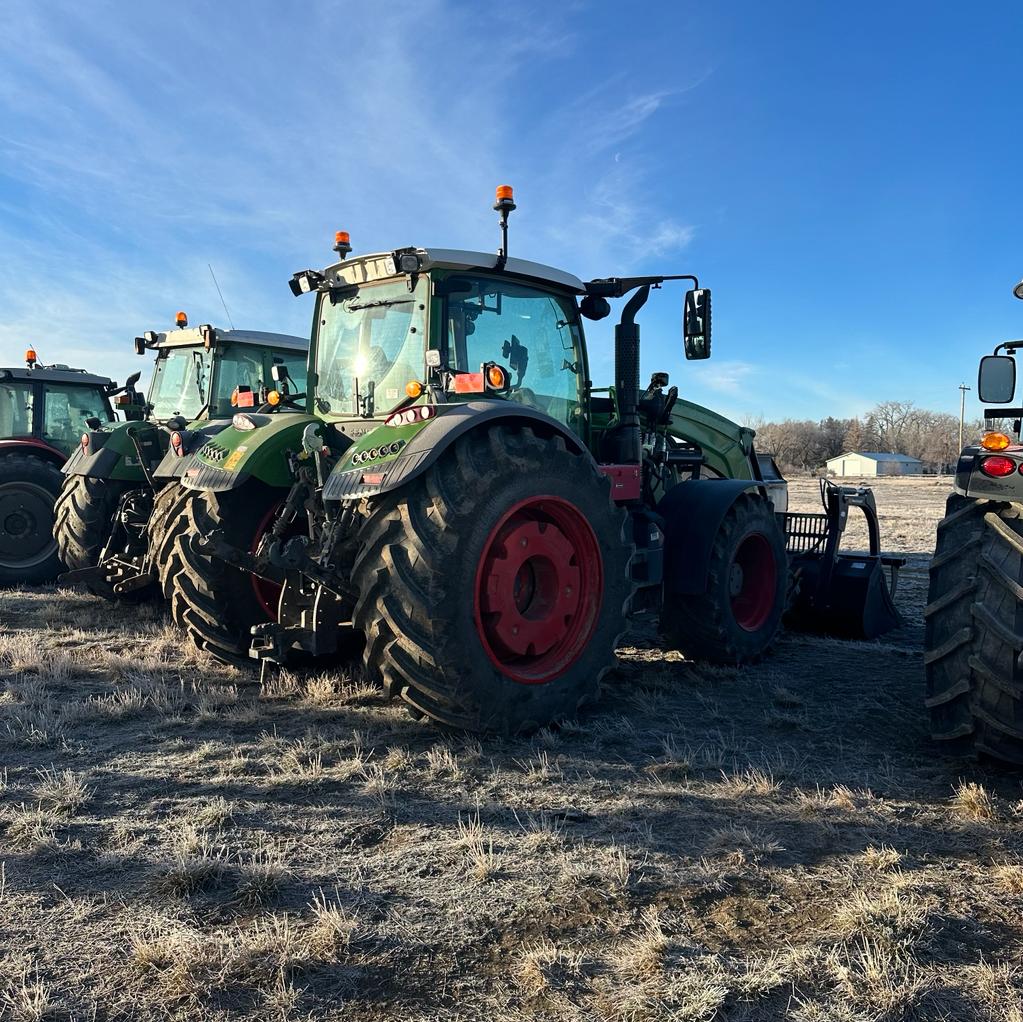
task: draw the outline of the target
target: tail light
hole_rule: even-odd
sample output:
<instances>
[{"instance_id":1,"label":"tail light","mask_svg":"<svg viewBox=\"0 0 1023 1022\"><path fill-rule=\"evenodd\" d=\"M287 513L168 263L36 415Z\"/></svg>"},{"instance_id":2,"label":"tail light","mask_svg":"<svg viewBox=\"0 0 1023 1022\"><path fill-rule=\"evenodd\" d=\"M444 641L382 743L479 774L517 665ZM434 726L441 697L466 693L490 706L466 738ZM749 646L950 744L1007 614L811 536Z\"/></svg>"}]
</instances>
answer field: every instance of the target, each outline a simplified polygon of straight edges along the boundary
<instances>
[{"instance_id":1,"label":"tail light","mask_svg":"<svg viewBox=\"0 0 1023 1022\"><path fill-rule=\"evenodd\" d=\"M181 433L177 431L171 432L170 440L170 444L176 456L181 457L184 453L184 440Z\"/></svg>"},{"instance_id":2,"label":"tail light","mask_svg":"<svg viewBox=\"0 0 1023 1022\"><path fill-rule=\"evenodd\" d=\"M990 477L1004 477L1013 474L1017 469L1017 463L1009 458L1001 456L989 456L981 459L979 465L981 472ZM1019 468L1023 468L1022 463Z\"/></svg>"}]
</instances>

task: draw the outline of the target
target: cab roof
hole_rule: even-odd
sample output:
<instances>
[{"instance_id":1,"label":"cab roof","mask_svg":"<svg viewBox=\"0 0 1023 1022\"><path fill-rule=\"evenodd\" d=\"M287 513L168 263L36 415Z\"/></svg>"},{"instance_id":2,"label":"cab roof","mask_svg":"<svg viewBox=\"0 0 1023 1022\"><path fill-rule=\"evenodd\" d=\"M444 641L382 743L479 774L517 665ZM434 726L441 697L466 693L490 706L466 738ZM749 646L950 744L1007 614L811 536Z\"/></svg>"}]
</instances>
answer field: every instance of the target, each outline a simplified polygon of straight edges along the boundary
<instances>
[{"instance_id":1,"label":"cab roof","mask_svg":"<svg viewBox=\"0 0 1023 1022\"><path fill-rule=\"evenodd\" d=\"M281 348L304 352L308 351L309 339L292 335L250 330L227 330L215 328L217 342ZM200 327L169 330L157 333L157 341L148 347L157 349L164 348L203 345L204 341Z\"/></svg>"},{"instance_id":2,"label":"cab roof","mask_svg":"<svg viewBox=\"0 0 1023 1022\"><path fill-rule=\"evenodd\" d=\"M435 248L417 248L413 251L419 256L422 273L434 268L467 271L499 272L504 275L535 283L540 283L578 295L585 294L585 285L578 277L557 268L519 258L508 258L503 268L498 270L498 256L494 253ZM396 275L391 252L365 255L346 260L328 267L326 272L329 278L352 284L356 284Z\"/></svg>"},{"instance_id":3,"label":"cab roof","mask_svg":"<svg viewBox=\"0 0 1023 1022\"><path fill-rule=\"evenodd\" d=\"M0 385L9 380L48 382L107 388L112 388L116 385L113 380L62 364L55 364L48 366L37 365L33 370L25 367L0 368Z\"/></svg>"}]
</instances>

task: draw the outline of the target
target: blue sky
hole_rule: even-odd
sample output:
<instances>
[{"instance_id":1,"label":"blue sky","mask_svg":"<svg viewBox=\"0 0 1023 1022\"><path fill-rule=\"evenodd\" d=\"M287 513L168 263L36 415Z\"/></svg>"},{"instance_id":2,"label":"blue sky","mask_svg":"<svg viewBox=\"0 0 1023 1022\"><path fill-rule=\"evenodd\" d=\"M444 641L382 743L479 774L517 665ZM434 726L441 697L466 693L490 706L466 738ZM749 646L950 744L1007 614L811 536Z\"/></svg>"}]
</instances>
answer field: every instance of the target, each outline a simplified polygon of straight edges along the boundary
<instances>
[{"instance_id":1,"label":"blue sky","mask_svg":"<svg viewBox=\"0 0 1023 1022\"><path fill-rule=\"evenodd\" d=\"M46 361L68 361L121 377L141 365L130 345L135 333L168 326L179 307L195 322L225 320L207 265L213 263L236 325L307 334L310 304L292 298L285 282L294 269L329 263L334 229L349 229L358 252L419 244L492 250L498 244L493 186L511 182L520 207L512 217L512 253L561 266L581 276L694 272L714 291L714 356L708 363L685 363L680 353L680 291L656 293L643 315L644 370L667 369L684 395L738 418L849 415L893 397L957 413L959 381L974 383L977 358L999 340L1023 334L1023 307L1009 293L1023 273L1020 103L1023 14L1016 5L764 3L480 3L419 0L413 4L283 3L40 3L5 0L0 38L0 364L17 363L30 340ZM607 320L589 330L594 379L611 380L611 325Z\"/></svg>"}]
</instances>

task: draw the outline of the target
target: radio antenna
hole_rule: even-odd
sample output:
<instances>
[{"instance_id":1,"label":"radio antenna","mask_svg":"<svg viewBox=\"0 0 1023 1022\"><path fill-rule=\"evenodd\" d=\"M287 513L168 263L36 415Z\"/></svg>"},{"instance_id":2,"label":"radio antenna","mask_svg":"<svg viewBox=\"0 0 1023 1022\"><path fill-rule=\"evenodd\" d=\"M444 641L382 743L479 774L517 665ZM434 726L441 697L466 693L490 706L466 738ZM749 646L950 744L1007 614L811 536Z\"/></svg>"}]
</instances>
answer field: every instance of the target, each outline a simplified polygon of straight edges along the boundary
<instances>
[{"instance_id":1,"label":"radio antenna","mask_svg":"<svg viewBox=\"0 0 1023 1022\"><path fill-rule=\"evenodd\" d=\"M219 295L226 314L227 318L232 330L236 329L235 328L232 320L225 300L218 282L211 264L208 263L208 267Z\"/></svg>"}]
</instances>

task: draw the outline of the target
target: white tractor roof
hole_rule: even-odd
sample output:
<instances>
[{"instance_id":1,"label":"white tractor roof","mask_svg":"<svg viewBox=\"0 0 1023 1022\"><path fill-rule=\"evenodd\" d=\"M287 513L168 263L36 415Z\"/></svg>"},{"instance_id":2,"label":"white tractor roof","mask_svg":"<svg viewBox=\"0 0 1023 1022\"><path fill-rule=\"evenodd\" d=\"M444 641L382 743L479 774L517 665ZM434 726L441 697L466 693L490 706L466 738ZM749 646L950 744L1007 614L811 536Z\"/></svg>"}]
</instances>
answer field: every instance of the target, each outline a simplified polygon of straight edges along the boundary
<instances>
[{"instance_id":1,"label":"white tractor roof","mask_svg":"<svg viewBox=\"0 0 1023 1022\"><path fill-rule=\"evenodd\" d=\"M462 270L496 271L498 256L494 253L434 248L418 248L414 250L420 258L422 270L426 272L432 268ZM557 268L519 258L509 258L501 272L508 275L552 285L557 288L579 294L585 294L585 286L580 278ZM328 276L355 284L395 275L390 252L359 256L333 265L327 269Z\"/></svg>"},{"instance_id":2,"label":"white tractor roof","mask_svg":"<svg viewBox=\"0 0 1023 1022\"><path fill-rule=\"evenodd\" d=\"M217 343L232 343L284 348L306 352L309 346L308 338L278 333L247 330L225 330L216 328ZM158 333L158 339L155 346L160 348L199 345L205 343L199 327L178 329Z\"/></svg>"}]
</instances>

